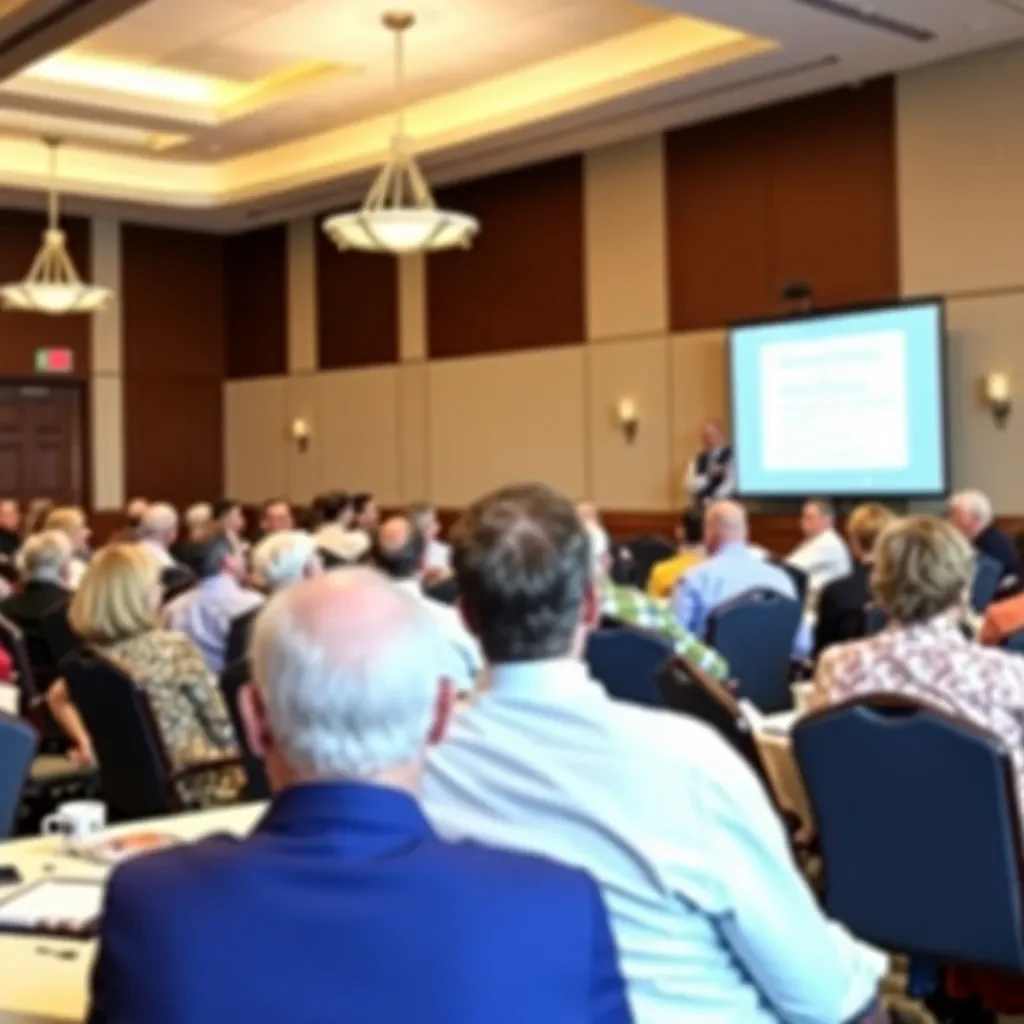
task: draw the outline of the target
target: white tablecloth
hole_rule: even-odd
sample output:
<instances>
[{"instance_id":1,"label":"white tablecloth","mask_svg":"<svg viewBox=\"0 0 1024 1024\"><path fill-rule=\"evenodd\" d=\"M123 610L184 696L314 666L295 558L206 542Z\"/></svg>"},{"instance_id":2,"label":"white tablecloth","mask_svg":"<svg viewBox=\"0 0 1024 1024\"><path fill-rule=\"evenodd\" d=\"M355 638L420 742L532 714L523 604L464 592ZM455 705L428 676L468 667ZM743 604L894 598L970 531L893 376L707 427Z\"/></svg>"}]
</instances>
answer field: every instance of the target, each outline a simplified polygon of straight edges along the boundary
<instances>
[{"instance_id":1,"label":"white tablecloth","mask_svg":"<svg viewBox=\"0 0 1024 1024\"><path fill-rule=\"evenodd\" d=\"M0 934L0 1024L51 1024L83 1021L87 1008L88 980L96 950L96 942L62 941ZM26 883L44 877L105 879L110 870L61 853L58 839L38 838L0 844L0 866L15 866ZM247 833L263 811L261 805L249 804L225 810L208 811L159 819L108 830L109 835L152 829L172 834L186 841L197 839L214 832ZM37 952L39 948L75 951L78 955L74 960L63 960ZM0 898L16 890L2 886Z\"/></svg>"}]
</instances>

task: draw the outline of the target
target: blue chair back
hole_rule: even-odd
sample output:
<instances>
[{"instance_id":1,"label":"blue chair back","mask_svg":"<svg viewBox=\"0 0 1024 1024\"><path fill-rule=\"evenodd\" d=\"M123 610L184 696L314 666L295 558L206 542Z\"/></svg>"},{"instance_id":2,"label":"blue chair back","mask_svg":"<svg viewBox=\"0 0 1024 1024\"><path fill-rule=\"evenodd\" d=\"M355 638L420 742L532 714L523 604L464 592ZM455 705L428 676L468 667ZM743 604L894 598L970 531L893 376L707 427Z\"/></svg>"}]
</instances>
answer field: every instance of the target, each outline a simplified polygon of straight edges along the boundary
<instances>
[{"instance_id":1,"label":"blue chair back","mask_svg":"<svg viewBox=\"0 0 1024 1024\"><path fill-rule=\"evenodd\" d=\"M840 705L802 720L793 731L794 749L818 827L825 870L825 906L830 915L848 926L856 935L883 948L941 960L1021 973L1024 969L1024 932L1022 928L1021 847L1014 773L1009 754L993 735L916 702L877 696Z\"/></svg>"},{"instance_id":2,"label":"blue chair back","mask_svg":"<svg viewBox=\"0 0 1024 1024\"><path fill-rule=\"evenodd\" d=\"M674 653L671 644L659 636L637 629L623 627L593 631L588 638L586 657L591 676L602 683L612 698L652 707L662 707L663 703L658 681L658 671Z\"/></svg>"},{"instance_id":3,"label":"blue chair back","mask_svg":"<svg viewBox=\"0 0 1024 1024\"><path fill-rule=\"evenodd\" d=\"M1002 646L1007 650L1017 653L1024 653L1024 629L1021 629L1007 637L1003 642Z\"/></svg>"},{"instance_id":4,"label":"blue chair back","mask_svg":"<svg viewBox=\"0 0 1024 1024\"><path fill-rule=\"evenodd\" d=\"M765 714L791 709L790 677L793 647L803 612L801 603L770 590L755 589L746 592L714 610L709 618L708 638L711 645L723 655L737 684L737 697L748 700Z\"/></svg>"},{"instance_id":5,"label":"blue chair back","mask_svg":"<svg viewBox=\"0 0 1024 1024\"><path fill-rule=\"evenodd\" d=\"M971 605L975 612L980 613L984 612L995 596L999 586L1003 572L1002 566L994 559L980 552L977 557L971 591Z\"/></svg>"},{"instance_id":6,"label":"blue chair back","mask_svg":"<svg viewBox=\"0 0 1024 1024\"><path fill-rule=\"evenodd\" d=\"M24 721L0 713L0 839L6 839L11 836L17 817L22 791L30 772L37 745L37 735L34 729Z\"/></svg>"},{"instance_id":7,"label":"blue chair back","mask_svg":"<svg viewBox=\"0 0 1024 1024\"><path fill-rule=\"evenodd\" d=\"M864 617L864 637L870 637L876 635L884 630L888 621L885 611L877 605L872 604L865 608Z\"/></svg>"}]
</instances>

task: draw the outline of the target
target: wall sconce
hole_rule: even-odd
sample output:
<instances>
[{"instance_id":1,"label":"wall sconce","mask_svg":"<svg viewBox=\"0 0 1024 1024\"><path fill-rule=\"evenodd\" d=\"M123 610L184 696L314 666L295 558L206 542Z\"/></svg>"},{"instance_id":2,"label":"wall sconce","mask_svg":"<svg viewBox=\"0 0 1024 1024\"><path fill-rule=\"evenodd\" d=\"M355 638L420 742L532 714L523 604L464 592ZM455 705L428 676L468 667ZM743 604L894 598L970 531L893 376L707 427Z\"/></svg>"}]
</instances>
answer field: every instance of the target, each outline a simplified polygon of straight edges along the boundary
<instances>
[{"instance_id":1,"label":"wall sconce","mask_svg":"<svg viewBox=\"0 0 1024 1024\"><path fill-rule=\"evenodd\" d=\"M312 433L311 427L309 423L305 418L297 417L292 422L290 426L290 432L291 438L295 443L299 452L303 454L307 451L311 441Z\"/></svg>"},{"instance_id":2,"label":"wall sconce","mask_svg":"<svg viewBox=\"0 0 1024 1024\"><path fill-rule=\"evenodd\" d=\"M631 444L635 442L640 424L640 419L638 410L635 400L630 397L621 397L618 402L616 408L616 416L619 427L626 441Z\"/></svg>"},{"instance_id":3,"label":"wall sconce","mask_svg":"<svg viewBox=\"0 0 1024 1024\"><path fill-rule=\"evenodd\" d=\"M985 400L996 424L1001 429L1005 429L1012 410L1013 404L1010 391L1010 379L1008 374L1001 372L990 372L984 379L983 383Z\"/></svg>"}]
</instances>

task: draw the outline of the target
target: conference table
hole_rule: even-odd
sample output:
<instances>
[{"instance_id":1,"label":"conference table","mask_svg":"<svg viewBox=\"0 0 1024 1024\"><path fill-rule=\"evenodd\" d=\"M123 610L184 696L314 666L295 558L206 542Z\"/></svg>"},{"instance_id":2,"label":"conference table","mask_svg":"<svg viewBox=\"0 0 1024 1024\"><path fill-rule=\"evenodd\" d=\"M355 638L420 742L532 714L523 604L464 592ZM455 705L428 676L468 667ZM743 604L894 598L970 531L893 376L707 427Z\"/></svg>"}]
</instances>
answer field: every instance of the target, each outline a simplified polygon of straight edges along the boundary
<instances>
[{"instance_id":1,"label":"conference table","mask_svg":"<svg viewBox=\"0 0 1024 1024\"><path fill-rule=\"evenodd\" d=\"M83 1021L87 1011L88 985L97 945L96 941L57 940L32 936L0 935L0 1024L52 1024ZM44 837L0 843L0 866L17 868L25 884L44 878L105 880L111 869L62 852L60 839ZM262 812L262 804L248 804L221 810L212 810L151 820L108 829L104 835L115 836L152 830L170 834L183 841L194 841L217 831L242 835L250 831ZM15 887L0 886L0 899L15 891Z\"/></svg>"}]
</instances>

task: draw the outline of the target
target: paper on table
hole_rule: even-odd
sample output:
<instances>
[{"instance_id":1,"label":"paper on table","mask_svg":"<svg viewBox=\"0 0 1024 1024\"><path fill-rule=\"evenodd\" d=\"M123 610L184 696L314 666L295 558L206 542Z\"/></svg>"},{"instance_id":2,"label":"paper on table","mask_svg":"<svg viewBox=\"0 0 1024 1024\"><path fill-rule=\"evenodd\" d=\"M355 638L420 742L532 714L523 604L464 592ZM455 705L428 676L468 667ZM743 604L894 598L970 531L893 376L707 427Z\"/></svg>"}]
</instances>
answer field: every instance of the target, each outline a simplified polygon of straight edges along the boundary
<instances>
[{"instance_id":1,"label":"paper on table","mask_svg":"<svg viewBox=\"0 0 1024 1024\"><path fill-rule=\"evenodd\" d=\"M23 930L50 929L57 928L62 931L85 932L100 917L105 888L100 882L50 879L32 885L14 894L0 905L0 928Z\"/></svg>"}]
</instances>

